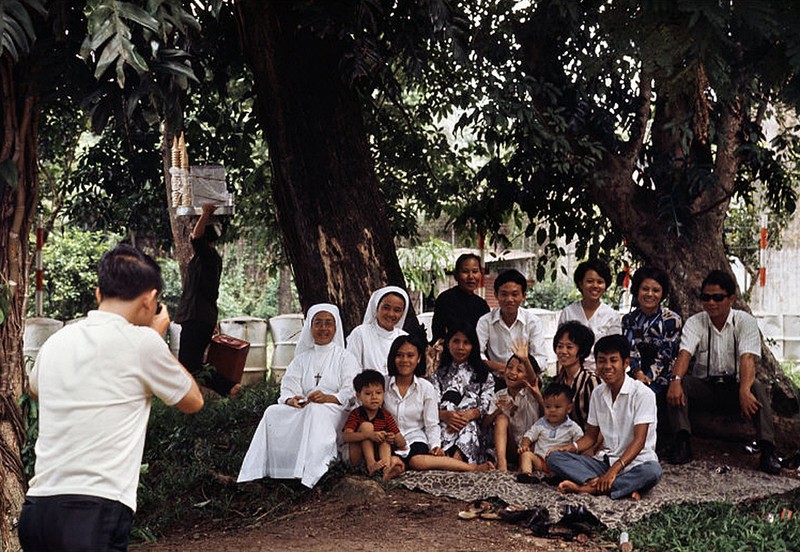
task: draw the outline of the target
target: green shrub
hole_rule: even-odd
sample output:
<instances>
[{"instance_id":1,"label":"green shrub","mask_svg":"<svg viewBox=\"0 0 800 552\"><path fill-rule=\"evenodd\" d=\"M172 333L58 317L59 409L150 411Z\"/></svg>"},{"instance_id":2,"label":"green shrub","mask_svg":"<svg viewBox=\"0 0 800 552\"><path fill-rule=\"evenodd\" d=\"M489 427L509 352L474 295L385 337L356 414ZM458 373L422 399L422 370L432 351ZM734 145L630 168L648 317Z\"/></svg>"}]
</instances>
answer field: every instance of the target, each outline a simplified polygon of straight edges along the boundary
<instances>
[{"instance_id":1,"label":"green shrub","mask_svg":"<svg viewBox=\"0 0 800 552\"><path fill-rule=\"evenodd\" d=\"M581 299L580 293L571 282L564 280L557 280L553 281L548 280L539 282L529 288L527 294L527 305L531 307L545 309L555 311L562 309L571 303Z\"/></svg>"},{"instance_id":2,"label":"green shrub","mask_svg":"<svg viewBox=\"0 0 800 552\"><path fill-rule=\"evenodd\" d=\"M45 275L44 282L43 314L48 317L66 321L83 316L90 310L96 307L95 290L97 283L97 266L102 255L111 247L119 241L120 237L102 232L85 231L75 228L67 228L61 233L52 232L42 251ZM28 316L34 316L35 303L34 299L35 287L34 274L31 270L31 282L29 288Z\"/></svg>"}]
</instances>

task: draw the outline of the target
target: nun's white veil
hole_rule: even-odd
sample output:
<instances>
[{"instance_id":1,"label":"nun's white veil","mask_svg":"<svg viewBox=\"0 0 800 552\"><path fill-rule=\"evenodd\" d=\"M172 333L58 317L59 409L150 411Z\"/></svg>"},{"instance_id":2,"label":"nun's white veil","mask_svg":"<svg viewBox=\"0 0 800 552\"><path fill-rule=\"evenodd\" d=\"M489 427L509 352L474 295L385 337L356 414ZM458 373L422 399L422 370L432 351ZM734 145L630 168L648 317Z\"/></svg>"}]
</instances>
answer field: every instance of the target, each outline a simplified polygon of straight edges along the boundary
<instances>
[{"instance_id":1,"label":"nun's white veil","mask_svg":"<svg viewBox=\"0 0 800 552\"><path fill-rule=\"evenodd\" d=\"M363 324L368 325L378 325L377 316L378 307L381 300L387 293L395 293L401 296L404 301L404 308L403 313L399 321L395 324L395 328L402 329L404 325L409 308L409 297L405 290L396 286L387 286L375 291L371 296L366 311L364 315Z\"/></svg>"},{"instance_id":2,"label":"nun's white veil","mask_svg":"<svg viewBox=\"0 0 800 552\"><path fill-rule=\"evenodd\" d=\"M309 308L295 349L295 356L301 353L313 349L315 343L311 331L311 325L315 315L320 312L328 312L334 317L336 325L334 337L331 343L344 348L344 339L341 319L338 307L336 305L325 303L320 303Z\"/></svg>"}]
</instances>

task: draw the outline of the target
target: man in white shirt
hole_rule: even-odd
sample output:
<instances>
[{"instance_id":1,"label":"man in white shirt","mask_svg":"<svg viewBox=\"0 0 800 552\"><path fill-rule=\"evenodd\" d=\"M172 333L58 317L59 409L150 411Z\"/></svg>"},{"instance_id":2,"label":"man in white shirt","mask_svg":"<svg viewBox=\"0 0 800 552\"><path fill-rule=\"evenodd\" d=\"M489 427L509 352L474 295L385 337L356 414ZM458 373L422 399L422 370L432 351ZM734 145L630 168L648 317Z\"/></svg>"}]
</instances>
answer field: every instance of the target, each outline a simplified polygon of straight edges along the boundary
<instances>
[{"instance_id":1,"label":"man in white shirt","mask_svg":"<svg viewBox=\"0 0 800 552\"><path fill-rule=\"evenodd\" d=\"M514 355L515 344L523 341L528 343L530 356L534 358L540 371L546 368L547 356L542 324L537 316L521 306L526 300L527 280L518 270L510 269L499 274L494 283L495 294L500 306L494 308L479 319L476 327L482 360L489 366L496 378L502 377L507 361Z\"/></svg>"},{"instance_id":2,"label":"man in white shirt","mask_svg":"<svg viewBox=\"0 0 800 552\"><path fill-rule=\"evenodd\" d=\"M39 397L39 435L36 445L36 465L19 521L19 536L23 550L126 550L133 513L136 507L136 492L152 395L186 413L197 412L204 404L197 383L171 353L162 337L169 324L169 315L157 300L163 284L158 265L148 256L133 247L121 245L104 254L98 267L97 310L90 312L85 320L66 327L52 336L42 347L29 377L31 394Z\"/></svg>"},{"instance_id":3,"label":"man in white shirt","mask_svg":"<svg viewBox=\"0 0 800 552\"><path fill-rule=\"evenodd\" d=\"M753 421L761 451L759 468L766 473L775 474L780 472L780 462L775 454L774 431L770 398L765 387L756 378L755 360L761 356L761 343L759 330L755 318L744 311L732 309L736 296L736 286L732 276L720 270L714 270L707 275L702 284L700 296L704 311L691 316L683 327L679 354L675 362L667 394L670 422L675 437L670 463L683 464L691 461L689 407L707 410L740 411L744 417ZM693 374L687 375L692 358L694 362Z\"/></svg>"},{"instance_id":4,"label":"man in white shirt","mask_svg":"<svg viewBox=\"0 0 800 552\"><path fill-rule=\"evenodd\" d=\"M625 375L629 366L630 344L624 336L618 334L602 337L595 345L597 372L603 382L592 393L585 433L578 441L551 449L546 459L548 469L564 479L558 486L559 493L607 494L613 499L628 497L638 500L641 493L650 489L660 480L662 472L655 450L657 417L655 394L641 382ZM581 453L596 447L601 434L603 438L601 448L592 458Z\"/></svg>"}]
</instances>

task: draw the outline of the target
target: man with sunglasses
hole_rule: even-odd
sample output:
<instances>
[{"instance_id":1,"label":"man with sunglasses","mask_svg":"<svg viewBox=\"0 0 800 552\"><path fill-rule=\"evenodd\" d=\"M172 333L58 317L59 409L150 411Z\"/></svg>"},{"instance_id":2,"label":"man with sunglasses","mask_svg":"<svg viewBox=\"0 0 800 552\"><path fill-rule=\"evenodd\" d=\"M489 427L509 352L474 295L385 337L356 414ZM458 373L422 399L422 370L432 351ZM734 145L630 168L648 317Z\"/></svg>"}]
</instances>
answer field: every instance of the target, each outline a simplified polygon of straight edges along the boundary
<instances>
[{"instance_id":1,"label":"man with sunglasses","mask_svg":"<svg viewBox=\"0 0 800 552\"><path fill-rule=\"evenodd\" d=\"M770 398L764 385L755 378L755 360L760 357L761 343L759 330L755 317L743 311L732 309L736 296L736 285L732 275L720 270L709 272L702 284L700 297L704 310L687 319L683 329L679 354L675 362L667 393L670 423L675 436L670 464L684 464L691 461L689 407L715 411L739 411L744 417L753 421L761 452L759 469L770 474L779 474L781 467L775 452L773 419ZM692 374L687 374L693 360Z\"/></svg>"}]
</instances>

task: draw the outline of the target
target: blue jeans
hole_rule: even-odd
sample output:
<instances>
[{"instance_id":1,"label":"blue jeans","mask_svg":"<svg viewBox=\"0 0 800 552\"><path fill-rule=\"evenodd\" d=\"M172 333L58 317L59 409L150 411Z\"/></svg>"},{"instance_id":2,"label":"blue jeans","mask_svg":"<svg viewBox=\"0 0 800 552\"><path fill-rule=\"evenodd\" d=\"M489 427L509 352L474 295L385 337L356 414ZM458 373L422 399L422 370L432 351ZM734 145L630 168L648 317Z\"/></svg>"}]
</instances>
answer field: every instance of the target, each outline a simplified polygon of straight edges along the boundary
<instances>
[{"instance_id":1,"label":"blue jeans","mask_svg":"<svg viewBox=\"0 0 800 552\"><path fill-rule=\"evenodd\" d=\"M98 497L85 495L55 495L44 497L26 497L20 517L18 530L21 545L25 552L51 551L72 552L88 552L127 551L133 513L131 509L120 502Z\"/></svg>"},{"instance_id":2,"label":"blue jeans","mask_svg":"<svg viewBox=\"0 0 800 552\"><path fill-rule=\"evenodd\" d=\"M549 454L546 461L548 469L564 479L583 485L591 479L603 475L609 470L610 466L607 460L602 461L588 456L562 451L557 451ZM643 492L652 488L660 480L662 473L660 465L657 461L647 461L620 473L612 484L609 498L616 499L629 496L635 491Z\"/></svg>"}]
</instances>

